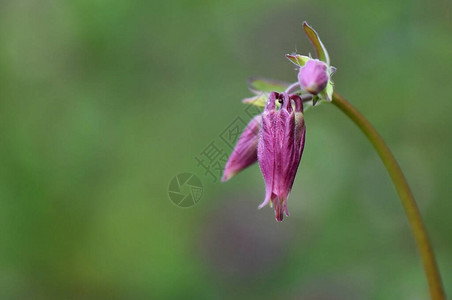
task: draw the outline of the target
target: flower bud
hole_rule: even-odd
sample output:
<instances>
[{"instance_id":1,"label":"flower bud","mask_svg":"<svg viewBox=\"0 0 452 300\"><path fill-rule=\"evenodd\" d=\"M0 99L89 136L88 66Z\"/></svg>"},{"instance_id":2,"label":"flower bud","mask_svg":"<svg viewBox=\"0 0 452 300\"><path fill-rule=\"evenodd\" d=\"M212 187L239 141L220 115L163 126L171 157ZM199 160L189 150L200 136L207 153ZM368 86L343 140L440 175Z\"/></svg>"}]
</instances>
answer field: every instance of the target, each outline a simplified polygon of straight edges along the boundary
<instances>
[{"instance_id":1,"label":"flower bud","mask_svg":"<svg viewBox=\"0 0 452 300\"><path fill-rule=\"evenodd\" d=\"M298 78L300 85L304 90L314 95L316 95L326 88L328 83L329 77L327 70L327 65L323 62L316 59L311 59L306 62L304 66L300 68Z\"/></svg>"},{"instance_id":2,"label":"flower bud","mask_svg":"<svg viewBox=\"0 0 452 300\"><path fill-rule=\"evenodd\" d=\"M274 206L276 219L280 222L283 218L283 214L289 215L286 202L292 187L301 158L304 147L305 128L302 110L303 108L301 98L297 95L289 95L286 93L279 94L273 91L270 95L263 113L258 145L258 160L266 185L266 193L264 202L258 207L260 208L271 202ZM276 110L275 102L278 98L282 103L281 108ZM295 103L295 112L292 106L292 99Z\"/></svg>"},{"instance_id":3,"label":"flower bud","mask_svg":"<svg viewBox=\"0 0 452 300\"><path fill-rule=\"evenodd\" d=\"M249 123L244 130L237 143L233 151L226 164L223 175L222 180L224 182L228 180L236 174L250 165L257 161L257 147L259 132L261 121L261 114L253 118Z\"/></svg>"}]
</instances>

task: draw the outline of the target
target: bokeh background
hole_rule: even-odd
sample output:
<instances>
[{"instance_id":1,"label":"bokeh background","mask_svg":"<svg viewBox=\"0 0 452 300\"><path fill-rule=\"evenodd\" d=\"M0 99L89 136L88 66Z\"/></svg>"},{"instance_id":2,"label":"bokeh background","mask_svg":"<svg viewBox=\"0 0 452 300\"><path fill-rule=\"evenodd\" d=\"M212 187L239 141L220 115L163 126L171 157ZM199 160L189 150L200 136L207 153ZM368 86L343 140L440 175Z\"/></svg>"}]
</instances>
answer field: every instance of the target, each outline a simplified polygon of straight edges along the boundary
<instances>
[{"instance_id":1,"label":"bokeh background","mask_svg":"<svg viewBox=\"0 0 452 300\"><path fill-rule=\"evenodd\" d=\"M256 210L264 195L264 184L257 164L225 183L219 183L195 161L212 141L225 155L231 152L219 137L237 117L249 121L241 99L250 95L245 82L253 74L294 82L296 71L283 54L314 52L300 27L306 19L320 34L338 71L333 77L337 88L374 123L390 146L410 181L434 245L447 293L452 295L451 180L451 99L452 39L451 2L446 0L420 1L405 0L363 1L108 1L0 0L0 299L211 299L216 298L283 299L428 299L428 290L414 241L395 191L377 155L359 130L332 105L325 104L306 111L307 135L305 151L289 202L290 217L277 224L269 207ZM182 172L194 173L203 183L203 197L193 208L179 208L170 201L167 192L170 179Z\"/></svg>"}]
</instances>

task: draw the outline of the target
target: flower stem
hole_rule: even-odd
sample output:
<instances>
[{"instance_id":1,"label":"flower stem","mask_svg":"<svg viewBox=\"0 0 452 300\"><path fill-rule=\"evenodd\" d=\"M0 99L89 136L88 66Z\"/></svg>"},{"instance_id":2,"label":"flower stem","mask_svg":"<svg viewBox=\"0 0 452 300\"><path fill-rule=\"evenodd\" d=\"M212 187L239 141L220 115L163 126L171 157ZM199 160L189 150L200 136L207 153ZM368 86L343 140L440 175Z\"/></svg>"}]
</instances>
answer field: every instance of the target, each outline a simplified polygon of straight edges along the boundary
<instances>
[{"instance_id":1,"label":"flower stem","mask_svg":"<svg viewBox=\"0 0 452 300\"><path fill-rule=\"evenodd\" d=\"M284 91L287 93L289 93L289 94L294 92L295 91L300 89L300 86L298 82L296 82L294 83L287 87L288 88Z\"/></svg>"},{"instance_id":2,"label":"flower stem","mask_svg":"<svg viewBox=\"0 0 452 300\"><path fill-rule=\"evenodd\" d=\"M354 122L363 132L374 146L385 166L395 186L405 211L415 238L422 260L430 291L431 299L446 299L442 284L440 275L426 229L423 223L421 215L408 184L396 160L388 147L378 132L362 114L345 99L334 91L332 102Z\"/></svg>"}]
</instances>

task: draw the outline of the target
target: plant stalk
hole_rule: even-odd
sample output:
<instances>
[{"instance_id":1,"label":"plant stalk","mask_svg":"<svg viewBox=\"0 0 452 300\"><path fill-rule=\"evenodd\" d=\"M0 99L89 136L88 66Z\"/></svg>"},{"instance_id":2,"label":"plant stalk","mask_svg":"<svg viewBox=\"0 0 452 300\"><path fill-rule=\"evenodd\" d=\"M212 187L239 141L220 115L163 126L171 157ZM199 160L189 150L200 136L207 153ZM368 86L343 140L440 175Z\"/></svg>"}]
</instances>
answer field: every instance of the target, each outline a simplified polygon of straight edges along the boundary
<instances>
[{"instance_id":1,"label":"plant stalk","mask_svg":"<svg viewBox=\"0 0 452 300\"><path fill-rule=\"evenodd\" d=\"M403 206L415 238L422 260L426 277L429 285L430 294L432 300L441 300L446 299L445 293L443 289L440 273L437 265L432 247L425 227L423 223L421 215L411 191L402 171L390 150L380 135L367 119L353 106L345 99L337 93L335 91L332 98L332 103L338 107L343 112L362 130L377 151L389 174L397 191Z\"/></svg>"}]
</instances>

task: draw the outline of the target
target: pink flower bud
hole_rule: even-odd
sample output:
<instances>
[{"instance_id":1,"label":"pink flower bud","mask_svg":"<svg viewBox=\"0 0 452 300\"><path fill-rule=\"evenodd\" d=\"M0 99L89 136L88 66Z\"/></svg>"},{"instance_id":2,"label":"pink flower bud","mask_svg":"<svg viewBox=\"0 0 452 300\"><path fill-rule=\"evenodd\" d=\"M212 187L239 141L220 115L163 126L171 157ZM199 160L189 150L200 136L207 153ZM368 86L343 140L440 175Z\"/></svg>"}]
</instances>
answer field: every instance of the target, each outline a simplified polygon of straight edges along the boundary
<instances>
[{"instance_id":1,"label":"pink flower bud","mask_svg":"<svg viewBox=\"0 0 452 300\"><path fill-rule=\"evenodd\" d=\"M233 151L226 164L223 175L222 180L223 182L228 180L236 174L250 165L257 161L257 147L259 132L261 121L261 114L253 118L249 123L244 130L237 143Z\"/></svg>"},{"instance_id":2,"label":"pink flower bud","mask_svg":"<svg viewBox=\"0 0 452 300\"><path fill-rule=\"evenodd\" d=\"M264 206L271 201L274 206L276 219L280 222L283 218L283 214L289 215L286 202L292 187L301 158L304 147L305 135L305 124L304 124L302 99L297 95L290 95L286 93L279 94L273 91L270 95L263 113L258 145L258 160L266 185L266 193L264 202L260 206L260 208ZM281 108L277 111L275 103L277 99L282 102ZM295 111L292 107L292 99L295 104Z\"/></svg>"},{"instance_id":3,"label":"pink flower bud","mask_svg":"<svg viewBox=\"0 0 452 300\"><path fill-rule=\"evenodd\" d=\"M311 59L306 62L304 66L300 68L298 78L300 85L304 90L314 95L316 95L326 88L329 78L327 71L327 65L323 62L316 59Z\"/></svg>"}]
</instances>

